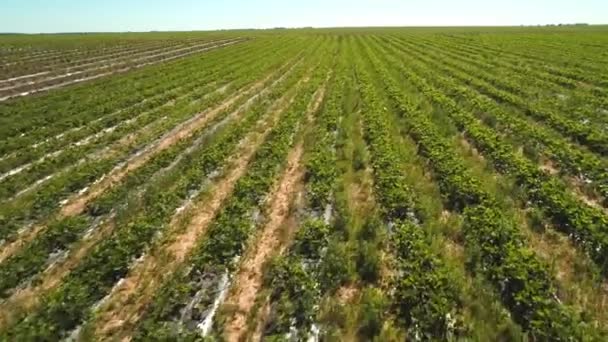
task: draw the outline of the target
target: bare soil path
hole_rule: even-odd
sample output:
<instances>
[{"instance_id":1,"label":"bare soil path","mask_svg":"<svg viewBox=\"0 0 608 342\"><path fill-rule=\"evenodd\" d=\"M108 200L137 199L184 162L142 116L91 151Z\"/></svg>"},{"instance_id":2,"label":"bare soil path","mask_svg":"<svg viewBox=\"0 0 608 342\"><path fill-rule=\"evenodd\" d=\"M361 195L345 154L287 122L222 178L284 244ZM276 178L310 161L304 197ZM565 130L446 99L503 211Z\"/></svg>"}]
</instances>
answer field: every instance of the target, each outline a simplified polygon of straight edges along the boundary
<instances>
[{"instance_id":1,"label":"bare soil path","mask_svg":"<svg viewBox=\"0 0 608 342\"><path fill-rule=\"evenodd\" d=\"M194 118L172 130L151 147L136 156L129 162L116 168L87 192L76 196L61 209L60 217L68 217L77 215L83 212L89 202L117 183L130 172L140 167L154 155L192 134L213 118L243 97L252 95L252 93L261 91L264 85L273 75L269 75L264 79L259 81L242 93L231 98L214 108L198 114ZM45 271L40 280L36 283L19 290L0 304L0 327L10 325L15 316L15 312L27 312L32 310L39 304L43 294L56 287L65 276L71 271L93 246L106 236L113 228L113 224L105 224L85 243L79 243L78 247L69 254L65 261ZM10 252L14 253L28 242L32 240L47 227L43 225L39 225L27 232L19 239L1 251L5 258L9 256Z\"/></svg>"},{"instance_id":2,"label":"bare soil path","mask_svg":"<svg viewBox=\"0 0 608 342\"><path fill-rule=\"evenodd\" d=\"M183 263L221 208L226 199L231 195L237 182L245 173L251 159L278 121L282 112L294 101L296 92L286 94L272 105L266 118L262 119L258 123L258 128L251 133L241 142L239 151L234 156L227 174L207 191L210 196L204 196L201 200L182 211L183 215L176 215L170 225L170 231L178 230L180 223L185 215L192 213L192 217L184 230L177 232L168 243L159 246L150 253L110 295L104 306L99 309L93 323L95 336L101 339L129 339L127 335L140 318L145 308L164 281L170 275Z\"/></svg>"},{"instance_id":3,"label":"bare soil path","mask_svg":"<svg viewBox=\"0 0 608 342\"><path fill-rule=\"evenodd\" d=\"M272 200L267 211L268 215L267 221L255 245L246 255L235 278L235 284L228 297L225 305L233 308L233 313L228 318L224 327L224 338L228 341L241 341L248 329L247 320L263 284L263 267L272 255L282 254L293 236L297 223L286 224L290 216L290 208L296 196L295 195L302 186L304 171L302 159L304 149L303 140L300 140L288 156L286 168L275 190L271 196ZM307 111L307 125L313 120L313 116L319 109L325 94L325 89L323 85L317 92Z\"/></svg>"},{"instance_id":4,"label":"bare soil path","mask_svg":"<svg viewBox=\"0 0 608 342\"><path fill-rule=\"evenodd\" d=\"M97 79L104 77L126 72L147 66L166 62L194 54L224 47L240 43L247 39L241 39L216 45L182 53L177 55L164 58L157 60L122 67L118 69L76 79L73 79L56 84L34 88L30 90L16 93L5 93L3 97L0 97L0 102L3 102L13 98L22 97L31 95L64 87ZM67 77L71 77L75 74L73 73L43 81L46 82ZM18 88L9 88L5 91L12 91ZM98 70L108 69L108 67L100 68ZM155 58L163 55L156 56L150 56ZM36 84L30 85L27 86L36 86Z\"/></svg>"},{"instance_id":5,"label":"bare soil path","mask_svg":"<svg viewBox=\"0 0 608 342\"><path fill-rule=\"evenodd\" d=\"M159 139L146 147L141 151L131 156L126 162L122 162L96 182L84 192L73 195L59 210L58 219L76 216L82 213L86 208L88 204L119 183L130 173L142 166L156 155L184 139L188 138L241 99L248 96L252 98L257 97L259 92L263 91L265 84L277 73L273 73L258 81L243 91L229 98L215 107L199 113L176 127ZM48 227L43 223L22 231L17 238L0 249L0 263L16 253ZM116 145L123 146L136 138L136 132L122 138Z\"/></svg>"}]
</instances>

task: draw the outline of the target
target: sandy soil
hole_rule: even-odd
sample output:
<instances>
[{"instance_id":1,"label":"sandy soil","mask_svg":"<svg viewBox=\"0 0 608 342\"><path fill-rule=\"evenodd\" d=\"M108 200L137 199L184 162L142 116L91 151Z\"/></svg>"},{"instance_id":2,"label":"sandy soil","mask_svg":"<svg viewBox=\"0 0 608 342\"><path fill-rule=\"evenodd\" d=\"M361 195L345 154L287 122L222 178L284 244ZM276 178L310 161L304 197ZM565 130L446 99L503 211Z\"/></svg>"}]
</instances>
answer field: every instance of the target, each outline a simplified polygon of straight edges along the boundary
<instances>
[{"instance_id":1,"label":"sandy soil","mask_svg":"<svg viewBox=\"0 0 608 342\"><path fill-rule=\"evenodd\" d=\"M154 155L181 140L188 137L213 118L243 97L250 96L254 92L259 92L267 81L271 78L273 74L257 82L242 93L232 97L213 109L200 113L185 125L180 125L166 135L153 146L142 153L138 154L124 165L114 170L86 192L78 195L71 199L61 210L60 217L67 217L81 214L88 203L118 182L130 172L140 167ZM31 310L38 305L42 295L59 284L59 280L66 276L70 271L94 244L86 244L81 247L83 252L79 254L80 249L68 257L67 261L51 273L46 271L42 279L36 286L29 286L16 293L0 305L0 327L4 326L11 318L15 316L13 311L26 312ZM10 252L15 252L26 243L32 239L47 227L37 226L26 233L15 242L2 249L2 256L7 257Z\"/></svg>"},{"instance_id":2,"label":"sandy soil","mask_svg":"<svg viewBox=\"0 0 608 342\"><path fill-rule=\"evenodd\" d=\"M66 259L45 270L38 282L19 290L0 304L0 328L11 325L17 317L16 313L29 312L42 303L41 302L43 294L58 286L65 277L73 268L77 266L81 259L87 255L91 249L111 233L114 227L112 222L109 220L101 225L89 237L78 242Z\"/></svg>"},{"instance_id":3,"label":"sandy soil","mask_svg":"<svg viewBox=\"0 0 608 342\"><path fill-rule=\"evenodd\" d=\"M293 222L289 225L285 224L290 216L290 208L294 200L294 195L301 186L304 175L304 170L301 164L304 148L301 140L288 155L287 166L275 192L271 195L272 200L268 209L267 221L256 244L244 260L235 278L235 284L225 303L235 310L227 320L224 330L224 338L228 341L241 341L248 329L247 319L256 301L257 295L260 291L263 284L263 267L272 255L281 254L287 246L284 240L290 240L297 224ZM325 90L323 86L315 95L314 99L307 111L307 123L311 122L313 114L318 110L324 98ZM291 234L287 233L290 237L284 238L286 234L283 229L287 226L292 227Z\"/></svg>"},{"instance_id":4,"label":"sandy soil","mask_svg":"<svg viewBox=\"0 0 608 342\"><path fill-rule=\"evenodd\" d=\"M155 252L146 256L143 262L136 267L121 285L111 294L107 304L98 311L97 318L94 323L96 336L116 338L122 334L129 332L129 327L136 323L155 292L163 282L162 276L158 279L160 275L170 275L186 258L206 230L221 207L222 203L230 196L237 181L246 172L248 163L278 120L280 114L294 101L295 93L283 97L275 102L271 108L269 117L261 121L262 131L256 130L249 134L240 145L241 149L234 158L228 174L217 184L210 189L210 198L205 198L191 207L182 211L184 213L194 213L185 230L180 232L166 245L160 246ZM181 215L177 215L172 221L170 230L178 229ZM123 334L122 338L129 338Z\"/></svg>"},{"instance_id":5,"label":"sandy soil","mask_svg":"<svg viewBox=\"0 0 608 342\"><path fill-rule=\"evenodd\" d=\"M244 40L240 40L221 44L216 46L207 47L197 50L185 52L184 53L154 61L146 62L130 66L123 67L119 69L77 79L67 81L52 85L36 88L15 94L7 94L3 97L0 98L0 102L6 101L12 98L27 96L41 92L47 91L75 84L93 80L103 77L138 69L146 66L166 62L193 54L227 46L236 44L241 42ZM76 73L72 73L55 79L59 79L73 76ZM6 90L8 91L18 89L18 88ZM101 68L102 69L106 69L109 67ZM29 86L33 86L36 84L28 85ZM49 80L45 80L47 83Z\"/></svg>"}]
</instances>

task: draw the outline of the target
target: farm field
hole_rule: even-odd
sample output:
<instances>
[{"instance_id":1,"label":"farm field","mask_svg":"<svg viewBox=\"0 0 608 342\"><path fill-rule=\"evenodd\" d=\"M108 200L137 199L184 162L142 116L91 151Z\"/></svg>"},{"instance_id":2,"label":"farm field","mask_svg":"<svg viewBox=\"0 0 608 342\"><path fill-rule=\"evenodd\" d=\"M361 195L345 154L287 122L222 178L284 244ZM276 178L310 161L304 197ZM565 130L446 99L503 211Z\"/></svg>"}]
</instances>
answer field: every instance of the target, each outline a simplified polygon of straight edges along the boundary
<instances>
[{"instance_id":1,"label":"farm field","mask_svg":"<svg viewBox=\"0 0 608 342\"><path fill-rule=\"evenodd\" d=\"M608 339L608 26L563 27L461 28L364 28L110 34L0 35L0 341L180 340L271 341L533 340L604 341Z\"/></svg>"}]
</instances>

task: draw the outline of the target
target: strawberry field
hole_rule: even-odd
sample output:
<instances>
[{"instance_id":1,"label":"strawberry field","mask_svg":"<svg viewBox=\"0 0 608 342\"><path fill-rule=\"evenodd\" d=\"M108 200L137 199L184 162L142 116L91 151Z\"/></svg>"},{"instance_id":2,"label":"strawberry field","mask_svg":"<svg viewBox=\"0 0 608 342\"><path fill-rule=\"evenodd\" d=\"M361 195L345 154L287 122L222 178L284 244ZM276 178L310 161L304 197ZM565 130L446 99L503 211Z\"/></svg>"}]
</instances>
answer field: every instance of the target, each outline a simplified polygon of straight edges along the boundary
<instances>
[{"instance_id":1,"label":"strawberry field","mask_svg":"<svg viewBox=\"0 0 608 342\"><path fill-rule=\"evenodd\" d=\"M414 28L324 29L23 36L0 35L0 341L178 340L275 341L530 340L605 341L608 334L608 30L601 26L530 28Z\"/></svg>"}]
</instances>

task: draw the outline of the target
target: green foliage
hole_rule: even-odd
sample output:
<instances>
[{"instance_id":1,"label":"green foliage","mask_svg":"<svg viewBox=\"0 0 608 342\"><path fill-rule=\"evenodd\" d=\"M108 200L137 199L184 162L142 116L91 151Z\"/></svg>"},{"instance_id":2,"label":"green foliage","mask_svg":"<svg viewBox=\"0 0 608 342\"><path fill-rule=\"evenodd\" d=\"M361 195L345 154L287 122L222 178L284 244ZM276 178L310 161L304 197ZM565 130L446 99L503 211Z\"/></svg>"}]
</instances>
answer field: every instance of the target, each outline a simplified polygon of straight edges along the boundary
<instances>
[{"instance_id":1,"label":"green foliage","mask_svg":"<svg viewBox=\"0 0 608 342\"><path fill-rule=\"evenodd\" d=\"M315 304L318 297L318 291L315 280L310 273L305 270L300 259L296 258L281 258L273 261L267 276L269 280L267 284L268 288L272 289L271 300L275 307L273 311L274 315L271 319L271 325L267 327L266 334L271 336L277 334L285 334L293 326L299 329L303 328L307 328L314 322L315 310Z\"/></svg>"},{"instance_id":2,"label":"green foliage","mask_svg":"<svg viewBox=\"0 0 608 342\"><path fill-rule=\"evenodd\" d=\"M223 58L234 58L235 63L228 68L217 65L222 56L209 60L210 64L189 62L183 76L177 65L176 69L168 68L166 82L150 79L137 80L149 73L135 79L151 89L150 98L142 98L131 104L134 97L130 88L119 88L119 93L129 104L106 99L98 104L106 106L102 112L93 104L86 101L77 101L91 105L74 110L72 102L66 104L53 97L43 97L34 102L46 110L35 115L45 115L44 120L58 113L65 116L67 121L77 120L65 127L62 120L43 128L33 125L32 129L38 128L30 134L0 141L12 144L7 149L6 158L0 161L0 173L31 163L30 167L0 182L0 198L7 199L37 182L45 180L33 190L15 197L0 204L0 238L14 239L18 229L34 221L47 219L57 213L62 200L94 183L135 152L152 143L172 128L205 109L217 104L236 90L245 86L259 75L272 60L243 65L239 63L240 56L228 54ZM106 203L99 201L90 207L90 214L99 215L109 211L112 199L106 197ZM214 92L218 87L217 79L221 76L229 87L225 93ZM196 103L180 96L185 92L196 96ZM120 142L128 134L134 134L134 140L127 144ZM99 92L98 86L92 85L84 88L91 93ZM28 118L38 109L28 107ZM16 125L28 120L13 120ZM161 91L163 85L168 86L166 93ZM240 70L240 74L233 74L233 70ZM109 153L103 150L112 147ZM44 180L48 175L53 178ZM99 120L92 120L99 115Z\"/></svg>"},{"instance_id":3,"label":"green foliage","mask_svg":"<svg viewBox=\"0 0 608 342\"><path fill-rule=\"evenodd\" d=\"M513 315L514 319L535 336L542 339L559 339L580 338L585 330L585 325L567 306L561 305L555 300L552 282L547 266L541 263L533 253L525 247L523 239L515 226L504 215L493 199L484 191L479 183L456 155L428 118L406 97L399 91L399 87L384 65L371 55L374 64L385 82L385 86L391 97L399 106L400 114L408 118L409 132L420 145L421 152L430 160L435 176L439 182L443 192L449 194L447 198L450 204L455 202L459 204L456 208L464 209L465 223L465 242L469 251L474 256L472 261L501 295L503 302ZM414 83L424 89L429 98L446 98L444 95L428 87L424 81L410 71L399 67ZM474 120L467 120L467 134L474 134L476 125ZM513 272L510 279L495 275L500 270ZM487 142L497 146L499 140L487 138ZM502 144L499 150L503 153L509 149ZM529 171L537 168L530 167L525 168ZM537 182L547 178L542 176ZM460 109L453 110L462 113Z\"/></svg>"},{"instance_id":4,"label":"green foliage","mask_svg":"<svg viewBox=\"0 0 608 342\"><path fill-rule=\"evenodd\" d=\"M303 223L300 227L297 233L294 244L292 248L293 252L301 256L306 259L316 260L320 259L322 250L328 243L330 231L330 227L322 221L316 220L311 220Z\"/></svg>"},{"instance_id":5,"label":"green foliage","mask_svg":"<svg viewBox=\"0 0 608 342\"><path fill-rule=\"evenodd\" d=\"M27 81L5 80L47 66L53 76L63 68L93 76L78 61L101 61L100 49L128 55L127 51L146 53L164 47L235 36L257 36L246 43L50 92L0 103L0 242L11 243L30 227L45 228L0 263L0 299L9 297L22 286L33 285L56 258L73 250L87 233L110 221L109 234L86 254L55 287L43 293L38 307L13 311L16 324L0 327L0 340L65 340L73 329L95 319L95 306L167 229L178 208L205 187L208 176L222 170L246 134L267 124L259 120L275 113L271 103L286 94L295 96L247 165L247 169L184 264L159 288L135 330L133 340L204 340L195 326L202 321L263 220L254 220L285 165L285 159L302 129L302 122L313 95L329 74L324 100L306 136L304 156L306 211L298 211L299 228L287 253L273 260L265 271L263 294L271 295L264 340L308 339L313 325L321 327L321 339L401 340L522 339L549 341L606 340L605 329L592 312L578 312L584 293L560 295L570 281L598 281L608 273L608 216L604 210L608 203L608 94L607 67L601 63L606 28L553 28L415 29L354 29L248 32L149 34L167 40L160 42L145 34L37 37L1 37L0 61L13 67L0 69L2 87L31 88ZM273 70L275 74L263 83L266 87L293 66L291 73L268 92L246 105L246 112L236 120L221 121L247 101L248 95L227 106L209 125L163 149L87 203L85 211L66 218L60 211L65 199L90 186L139 151L153 145L174 127L238 94ZM564 234L590 258L573 258L574 280L560 281L530 246L512 211L514 204L523 206L533 234ZM374 208L349 208L348 177L367 177L367 166L373 173ZM474 158L464 159L454 140L462 138L475 149L489 177L497 173L510 189L489 189ZM462 258L448 250L448 264L437 244L441 232L463 244L467 278L450 264ZM439 190L431 196L414 182L427 170ZM362 290L344 306L337 291L347 285ZM577 271L583 265L598 273L579 280ZM474 289L483 289L483 299L470 300ZM450 219L439 221L439 210L450 210ZM557 173L544 171L538 164L547 162ZM477 319L488 312L494 315L487 323ZM580 199L579 189L597 203ZM292 87L310 69L307 81ZM414 142L415 148L402 148L398 144ZM53 86L63 79L42 81Z\"/></svg>"},{"instance_id":6,"label":"green foliage","mask_svg":"<svg viewBox=\"0 0 608 342\"><path fill-rule=\"evenodd\" d=\"M341 90L344 85L343 80L339 79L334 81L335 85L325 91L329 93L317 118L318 124L313 134L313 146L312 151L306 162L306 179L308 190L308 197L312 208L322 213L330 202L331 194L334 188L337 177L335 146L337 123L338 117L341 113L341 104L343 97Z\"/></svg>"},{"instance_id":7,"label":"green foliage","mask_svg":"<svg viewBox=\"0 0 608 342\"><path fill-rule=\"evenodd\" d=\"M399 168L399 156L395 151L389 128L388 114L379 109L383 107L371 85L371 79L367 73L361 72L360 77L364 102L366 131L372 153L372 161L382 203L384 208L397 208L407 202L408 210L393 210L385 211L386 218L392 222L390 237L390 249L395 259L393 272L392 310L407 327L408 335L413 338L423 337L428 338L446 338L452 334L454 329L452 322L458 320L459 313L458 290L452 286L449 271L431 249L428 237L419 224L418 219L425 217ZM363 280L375 281L380 271L378 250L375 244L363 242L360 244L357 268ZM360 233L361 242L377 238L378 234L383 231L382 224L374 219L366 221ZM394 196L381 196L388 193Z\"/></svg>"},{"instance_id":8,"label":"green foliage","mask_svg":"<svg viewBox=\"0 0 608 342\"><path fill-rule=\"evenodd\" d=\"M336 290L341 286L346 284L354 279L356 271L356 265L354 261L353 252L349 250L349 246L345 243L333 241L327 246L327 250L319 267L319 283L323 292L331 292Z\"/></svg>"},{"instance_id":9,"label":"green foliage","mask_svg":"<svg viewBox=\"0 0 608 342\"><path fill-rule=\"evenodd\" d=\"M516 179L517 184L525 189L530 201L543 210L544 214L549 217L554 225L568 235L605 271L608 266L607 254L602 251L608 249L608 236L604 230L608 225L608 216L603 210L591 207L574 196L563 181L550 175L538 168L536 164L518 154L491 129L483 125L470 113L464 110L453 100L430 85L429 82L407 69L400 68L416 86L435 103L446 109L448 115L475 145L477 149L492 161L496 170L502 173L510 175ZM401 110L405 112L415 110L412 105L404 101ZM457 184L468 180L461 180L457 183L451 182ZM429 135L424 130L422 134ZM463 188L468 189L472 184ZM458 191L458 188L450 190Z\"/></svg>"},{"instance_id":10,"label":"green foliage","mask_svg":"<svg viewBox=\"0 0 608 342\"><path fill-rule=\"evenodd\" d=\"M379 279L381 270L381 259L379 251L375 243L365 242L361 242L358 247L358 253L356 262L357 270L361 279L366 282L371 283L375 283Z\"/></svg>"},{"instance_id":11,"label":"green foliage","mask_svg":"<svg viewBox=\"0 0 608 342\"><path fill-rule=\"evenodd\" d=\"M178 317L173 314L185 307L195 293L201 288L200 277L212 277L216 279L227 269L233 269L235 257L242 255L246 242L256 227L251 218L251 212L260 206L264 197L270 189L285 162L289 150L293 145L299 122L321 80L320 72L310 83L300 89L294 103L286 111L267 137L265 142L255 154L245 176L238 180L233 195L220 212L208 230L207 237L196 248L190 261L192 268L183 270L174 276L172 281L161 289L157 298L148 310L137 331L135 340L145 340L156 335L156 331L170 325L181 327L176 336L180 338L184 334L192 330ZM299 278L295 279L296 284L306 276L297 265L289 261L282 263L279 259L277 266L271 268L277 276L282 275L297 274ZM281 302L281 308L290 312L296 308L288 295L278 292L273 295ZM277 289L286 291L294 288L294 284L277 280ZM187 292L176 290L175 284L181 284ZM281 321L280 327L286 325L285 321ZM277 316L286 319L287 314ZM288 276L282 280L292 281ZM308 305L303 301L300 305ZM194 318L195 323L200 318ZM267 281L273 281L270 277Z\"/></svg>"},{"instance_id":12,"label":"green foliage","mask_svg":"<svg viewBox=\"0 0 608 342\"><path fill-rule=\"evenodd\" d=\"M373 288L363 289L360 305L360 313L361 317L359 330L358 333L366 340L371 340L380 334L384 323L386 309L388 305L388 301L384 295L380 290Z\"/></svg>"},{"instance_id":13,"label":"green foliage","mask_svg":"<svg viewBox=\"0 0 608 342\"><path fill-rule=\"evenodd\" d=\"M23 336L35 336L39 338L55 338L63 336L83 320L90 314L90 306L100 299L111 290L113 284L127 274L132 259L140 255L156 233L165 229L175 211L190 195L192 190L201 188L206 175L224 165L228 160L224 157L235 150L239 142L264 112L264 106L257 106L240 122L234 122L228 130L216 141L205 149L200 150L196 158L182 158L183 167L180 172L173 172L165 176L174 179L170 191L165 187L158 187L146 193L143 198L144 207L142 211L122 222L117 222L118 227L112 235L96 247L66 279L60 287L49 294L40 310L5 333L7 337L18 339ZM235 189L236 199L223 211L241 213L241 219L219 218L215 226L211 228L208 249L212 249L213 255L203 254L194 259L228 263L241 251L250 229L244 216L253 205L257 204L271 184L274 175L279 169L274 166L281 162L280 156L286 154L291 142L295 123L298 118L293 111L271 133L269 138L272 143L263 146L254 157L257 162L250 167L251 176L240 180ZM312 92L310 90L299 100L297 108L301 109L305 107ZM229 235L223 228L240 228L237 234L235 229ZM231 224L222 226L222 222L228 222Z\"/></svg>"},{"instance_id":14,"label":"green foliage","mask_svg":"<svg viewBox=\"0 0 608 342\"><path fill-rule=\"evenodd\" d=\"M429 241L425 239L419 228L410 223L404 223L394 228L393 248L397 253L398 260L402 266L400 270L403 276L395 280L395 303L398 316L405 321L408 326L412 327L408 334L412 336L418 336L424 339L446 339L454 333L454 323L457 319L454 304L459 304L458 290L450 279L449 270L442 265L438 257L432 254L428 248Z\"/></svg>"}]
</instances>

